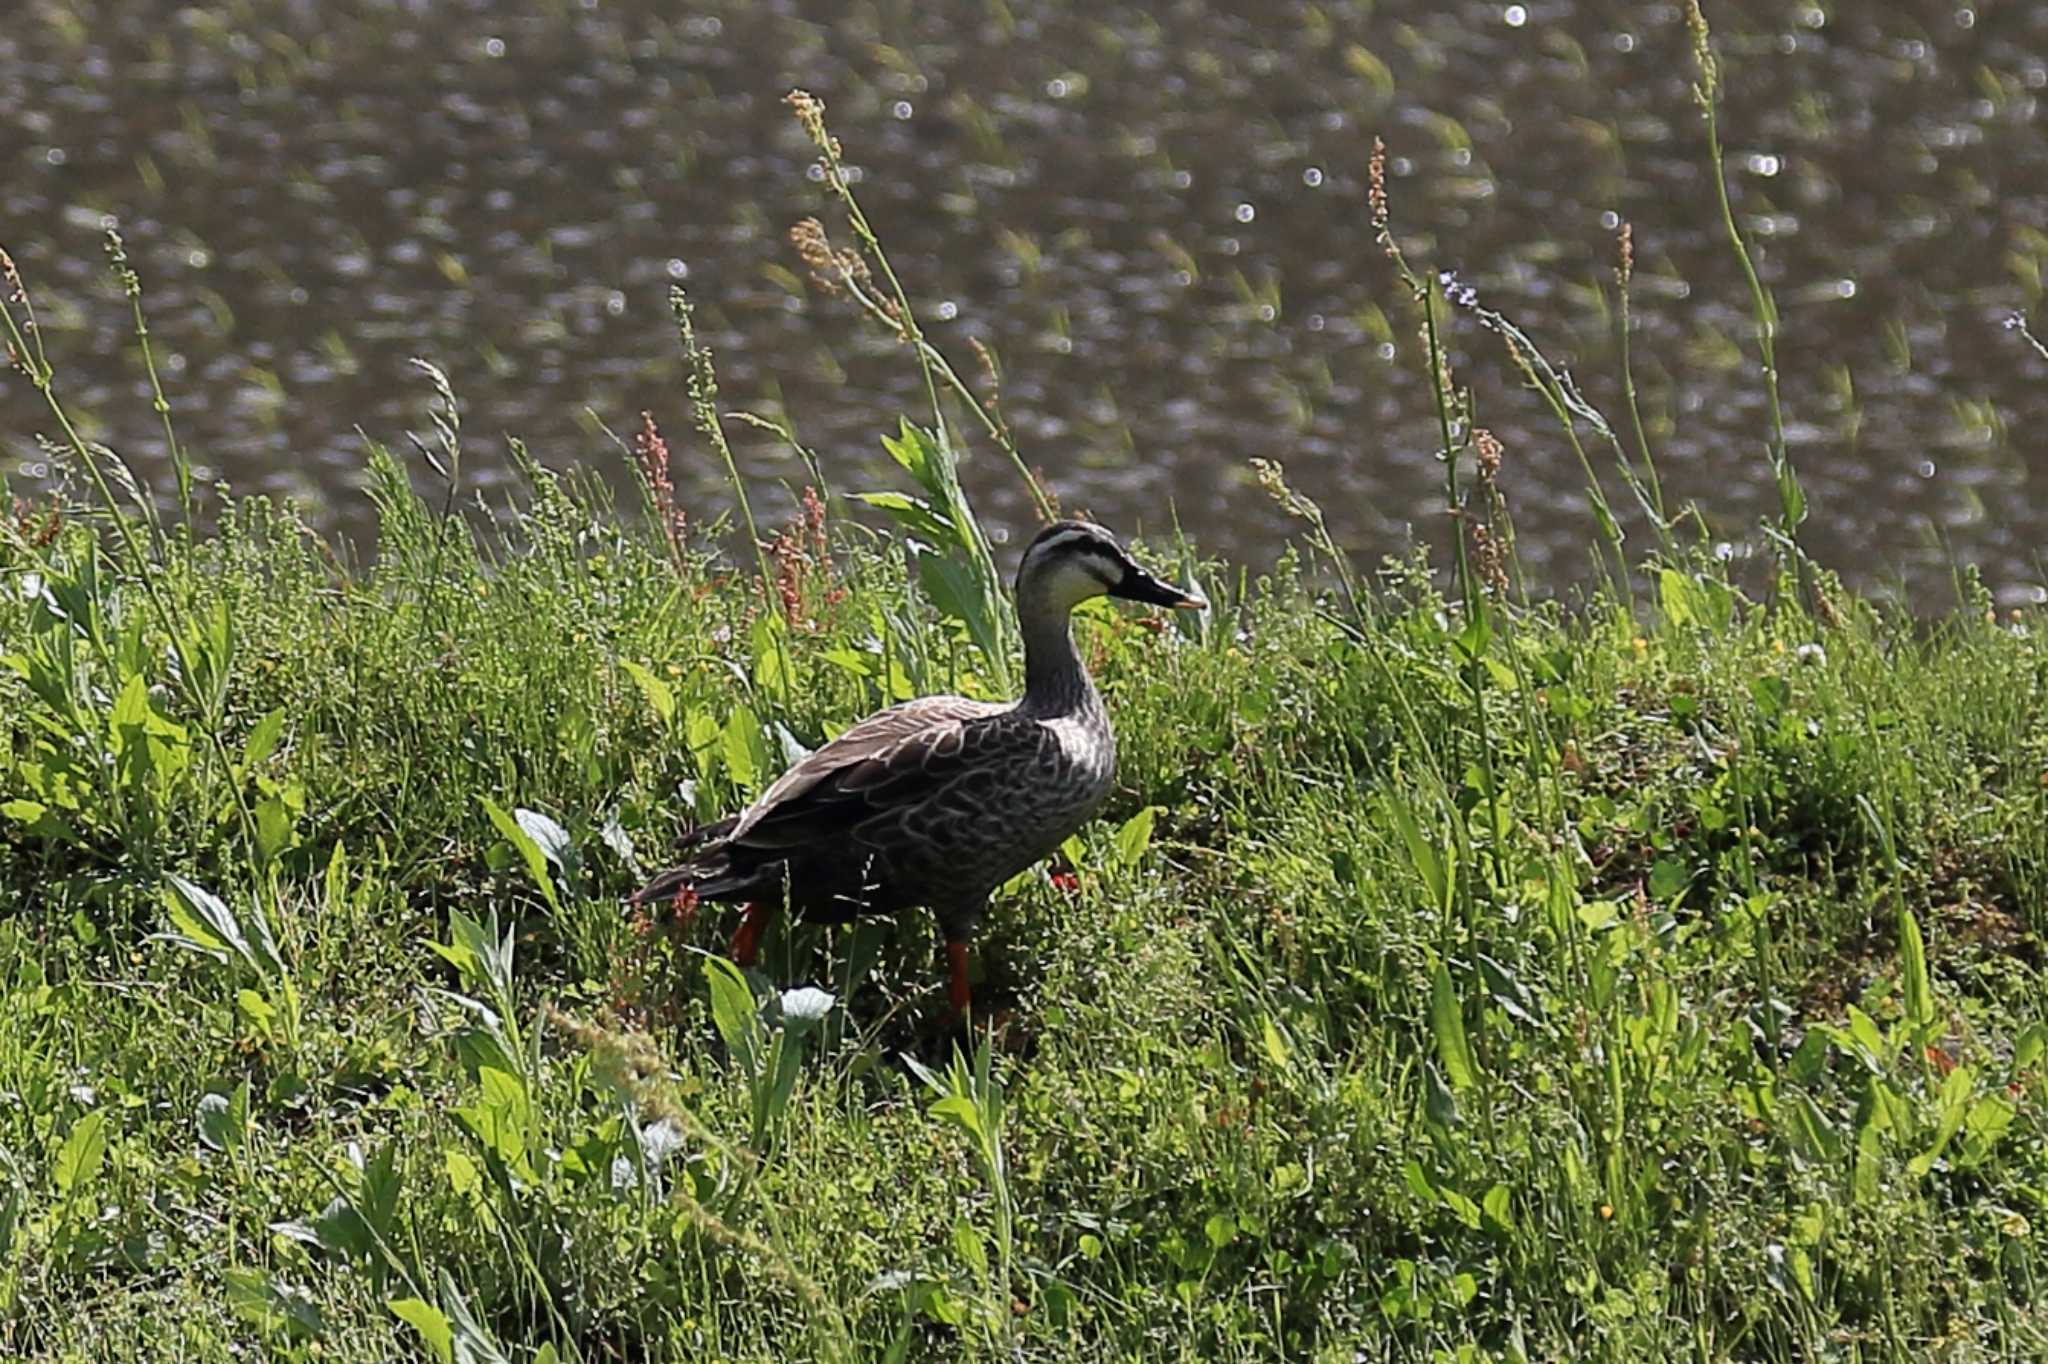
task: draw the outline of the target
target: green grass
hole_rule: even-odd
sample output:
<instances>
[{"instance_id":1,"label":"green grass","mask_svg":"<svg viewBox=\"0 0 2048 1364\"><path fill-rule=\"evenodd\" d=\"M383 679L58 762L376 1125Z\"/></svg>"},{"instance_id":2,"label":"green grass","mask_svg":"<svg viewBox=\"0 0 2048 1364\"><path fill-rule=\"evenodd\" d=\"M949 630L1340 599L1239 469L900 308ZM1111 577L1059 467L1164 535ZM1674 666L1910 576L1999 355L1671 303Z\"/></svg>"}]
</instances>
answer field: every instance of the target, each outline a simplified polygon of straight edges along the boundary
<instances>
[{"instance_id":1,"label":"green grass","mask_svg":"<svg viewBox=\"0 0 2048 1364\"><path fill-rule=\"evenodd\" d=\"M498 507L463 512L459 407L444 377L425 366L440 486L425 496L381 449L367 465L380 533L370 560L346 565L285 506L207 499L206 529L125 511L120 466L76 436L19 294L0 312L87 500L14 510L0 534L0 1355L44 1359L835 1360L2034 1359L2048 1353L2040 1243L2048 1218L2048 655L2039 614L1999 617L1967 574L1952 614L1915 622L1847 595L1797 545L1806 506L1781 445L1772 589L1749 596L1708 553L1690 510L1668 516L1639 422L1633 450L1507 318L1463 304L1551 404L1580 460L1611 586L1569 612L1520 594L1506 501L1437 337L1458 319L1395 251L1381 182L1372 219L1417 298L1422 368L1441 405L1446 507L1488 536L1459 543L1448 592L1419 560L1365 578L1336 553L1329 518L1260 471L1308 532L1265 576L1151 546L1215 604L1199 622L1087 609L1079 631L1122 738L1119 787L1105 818L1001 895L978 952L994 1039L949 1030L927 921L776 930L755 974L716 957L729 924L626 912L621 902L684 825L743 805L797 752L890 700L941 689L995 696L1014 667L997 561L955 473L966 383L924 336L844 181L818 108L798 102L864 256L812 252L926 375L930 425L891 420L888 446L913 489L817 502L757 554L675 514L652 423L635 448L650 517L514 452L524 484ZM1629 559L1579 432L1611 453L1657 548ZM700 432L720 447L715 375L684 324ZM1015 457L999 414L976 413L983 437ZM1757 285L1757 344L1774 339L1775 313Z\"/></svg>"},{"instance_id":2,"label":"green grass","mask_svg":"<svg viewBox=\"0 0 2048 1364\"><path fill-rule=\"evenodd\" d=\"M1002 900L984 944L984 996L1011 1011L1002 1043L950 1080L928 924L775 939L754 991L819 984L840 1003L808 1031L738 1007L704 958L728 926L635 923L618 902L684 819L732 808L774 775L784 734L812 745L896 691L976 686L972 650L851 530L829 558L788 540L793 622L736 574L536 472L524 509L493 536L446 526L385 467L380 557L341 574L286 512L244 502L211 535L167 538L151 573L204 686L182 686L145 595L82 525L0 556L2 961L0 1142L10 1179L0 1257L0 1350L40 1358L221 1357L233 1341L318 1358L385 1358L422 1348L391 1305L419 1299L521 1359L546 1341L564 1358L1107 1358L1598 1357L2036 1357L2048 1344L2035 1249L2048 1216L2042 950L2048 871L2048 660L2034 619L1995 622L1980 608L1917 627L1836 597L1832 623L1744 604L1709 573L1668 569L1658 613L1507 611L1479 657L1497 789L1486 791L1455 612L1413 579L1383 589L1362 623L1332 614L1291 563L1240 591L1213 565L1200 575L1219 604L1200 639L1102 610L1083 629L1125 745L1116 803L1080 841L1066 889L1034 873ZM908 1056L964 1099L938 1105ZM248 943L204 915L210 892Z\"/></svg>"}]
</instances>

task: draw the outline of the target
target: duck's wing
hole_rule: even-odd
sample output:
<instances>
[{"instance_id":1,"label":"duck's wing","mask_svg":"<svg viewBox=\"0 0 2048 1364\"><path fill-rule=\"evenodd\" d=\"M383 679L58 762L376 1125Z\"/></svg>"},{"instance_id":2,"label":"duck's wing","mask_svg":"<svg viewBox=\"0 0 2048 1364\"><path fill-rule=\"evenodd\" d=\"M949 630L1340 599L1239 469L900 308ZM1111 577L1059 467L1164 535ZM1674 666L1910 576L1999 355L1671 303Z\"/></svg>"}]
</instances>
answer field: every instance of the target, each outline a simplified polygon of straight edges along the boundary
<instances>
[{"instance_id":1,"label":"duck's wing","mask_svg":"<svg viewBox=\"0 0 2048 1364\"><path fill-rule=\"evenodd\" d=\"M812 842L845 836L873 817L931 797L969 768L1029 761L1051 737L1041 724L1004 706L953 697L931 697L903 703L861 721L790 768L741 817L725 841L725 847L771 858Z\"/></svg>"}]
</instances>

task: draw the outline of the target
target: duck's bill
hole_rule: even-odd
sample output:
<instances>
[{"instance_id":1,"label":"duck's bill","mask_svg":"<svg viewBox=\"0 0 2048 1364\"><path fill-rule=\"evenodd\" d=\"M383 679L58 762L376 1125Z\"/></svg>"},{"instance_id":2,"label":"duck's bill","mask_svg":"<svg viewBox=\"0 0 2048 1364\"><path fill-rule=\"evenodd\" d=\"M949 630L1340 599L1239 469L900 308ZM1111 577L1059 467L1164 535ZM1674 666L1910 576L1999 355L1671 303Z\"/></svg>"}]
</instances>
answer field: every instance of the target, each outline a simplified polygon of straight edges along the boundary
<instances>
[{"instance_id":1,"label":"duck's bill","mask_svg":"<svg viewBox=\"0 0 2048 1364\"><path fill-rule=\"evenodd\" d=\"M1177 588L1143 569L1133 567L1111 594L1129 600L1175 609L1203 610L1208 608L1207 600Z\"/></svg>"}]
</instances>

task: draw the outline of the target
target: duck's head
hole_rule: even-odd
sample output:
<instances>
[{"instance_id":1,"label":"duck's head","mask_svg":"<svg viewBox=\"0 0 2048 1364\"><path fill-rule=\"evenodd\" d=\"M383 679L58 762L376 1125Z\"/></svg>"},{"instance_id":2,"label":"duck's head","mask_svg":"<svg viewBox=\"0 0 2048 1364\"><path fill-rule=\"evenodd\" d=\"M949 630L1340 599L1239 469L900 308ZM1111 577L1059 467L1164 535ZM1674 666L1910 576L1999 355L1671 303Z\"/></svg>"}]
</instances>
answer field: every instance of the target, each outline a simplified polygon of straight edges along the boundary
<instances>
[{"instance_id":1,"label":"duck's head","mask_svg":"<svg viewBox=\"0 0 2048 1364\"><path fill-rule=\"evenodd\" d=\"M1208 603L1169 584L1139 565L1108 530L1089 521L1061 520L1044 527L1026 547L1019 568L1016 587L1020 610L1029 604L1065 614L1082 601L1105 595L1160 606L1183 609L1204 609Z\"/></svg>"}]
</instances>

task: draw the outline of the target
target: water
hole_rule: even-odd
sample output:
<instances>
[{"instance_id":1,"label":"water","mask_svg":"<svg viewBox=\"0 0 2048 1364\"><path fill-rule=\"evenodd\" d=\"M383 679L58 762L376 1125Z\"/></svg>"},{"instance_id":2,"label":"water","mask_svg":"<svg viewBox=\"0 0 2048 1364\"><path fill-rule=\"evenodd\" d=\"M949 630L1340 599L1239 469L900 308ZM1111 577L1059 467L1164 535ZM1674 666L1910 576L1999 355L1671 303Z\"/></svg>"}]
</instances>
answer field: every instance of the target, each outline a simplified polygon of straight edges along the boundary
<instances>
[{"instance_id":1,"label":"water","mask_svg":"<svg viewBox=\"0 0 2048 1364\"><path fill-rule=\"evenodd\" d=\"M1443 535L1433 417L1408 310L1366 224L1365 174L1373 134L1389 142L1396 223L1414 260L1448 269L1534 335L1610 415L1622 415L1611 322L1616 225L1636 233L1637 380L1671 496L1694 501L1739 552L1774 505L1745 288L1719 237L1679 6L1578 3L1071 4L749 3L553 0L507 8L476 0L249 0L230 6L35 0L0 21L0 234L37 290L54 359L90 429L167 487L162 444L98 244L102 216L117 214L143 277L179 431L211 478L301 499L317 523L347 534L368 528L360 431L403 450L430 397L406 359L425 355L447 368L464 400L471 477L502 480L506 432L551 465L623 466L598 422L624 432L649 408L688 458L678 482L706 515L723 506L715 463L690 435L666 286L684 280L721 366L722 403L790 422L841 488L887 478L876 437L923 396L907 355L807 282L784 234L827 204L781 95L800 84L826 99L869 209L935 339L971 370L970 336L1001 355L1006 420L1067 505L1129 530L1183 526L1209 547L1266 563L1291 526L1250 481L1248 458L1275 458L1367 557ZM1714 4L1733 197L1781 308L1785 418L1814 511L1807 543L1857 585L1943 601L1952 561L1978 565L2007 603L2040 598L2048 366L2001 324L2038 301L2048 225L2048 7L1864 0L1854 5ZM1577 460L1493 340L1464 321L1453 337L1456 372L1508 449L1502 477L1531 573L1553 586L1584 576L1592 533ZM35 395L12 373L0 381L0 461L19 492L43 473ZM969 487L998 524L1024 526L1030 511L1000 455L982 448ZM736 426L742 463L763 485L803 483L803 467L770 437Z\"/></svg>"}]
</instances>

